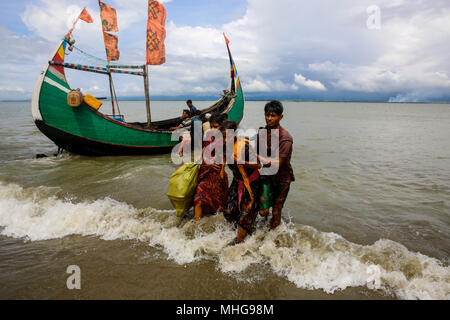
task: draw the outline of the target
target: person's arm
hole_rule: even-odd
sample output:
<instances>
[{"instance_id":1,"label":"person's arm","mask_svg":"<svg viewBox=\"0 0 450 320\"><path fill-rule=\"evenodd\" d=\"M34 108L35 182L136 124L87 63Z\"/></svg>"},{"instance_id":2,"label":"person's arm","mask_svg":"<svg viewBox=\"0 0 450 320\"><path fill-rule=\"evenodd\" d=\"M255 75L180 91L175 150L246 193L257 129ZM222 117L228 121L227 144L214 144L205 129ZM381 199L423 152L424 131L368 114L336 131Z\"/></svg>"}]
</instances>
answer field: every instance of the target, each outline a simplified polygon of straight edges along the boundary
<instances>
[{"instance_id":1,"label":"person's arm","mask_svg":"<svg viewBox=\"0 0 450 320\"><path fill-rule=\"evenodd\" d=\"M279 152L279 158L278 162L279 168L283 165L285 161L289 158L292 151L292 147L293 143L292 140L285 140L280 143Z\"/></svg>"},{"instance_id":2,"label":"person's arm","mask_svg":"<svg viewBox=\"0 0 450 320\"><path fill-rule=\"evenodd\" d=\"M182 128L182 125L181 124L175 127L171 127L170 130L176 130Z\"/></svg>"},{"instance_id":3,"label":"person's arm","mask_svg":"<svg viewBox=\"0 0 450 320\"><path fill-rule=\"evenodd\" d=\"M260 169L262 166L258 159L258 155L256 153L254 149L250 144L246 144L246 145L243 151L244 153L244 159L249 158L250 158L250 153L252 153L256 155L256 159L257 161L256 163L245 161L241 164L246 168L251 169ZM235 156L235 160L237 164L240 159L236 154Z\"/></svg>"},{"instance_id":4,"label":"person's arm","mask_svg":"<svg viewBox=\"0 0 450 320\"><path fill-rule=\"evenodd\" d=\"M259 169L263 166L262 165L261 163L251 163L245 162L247 163L244 163L245 168L254 169Z\"/></svg>"},{"instance_id":5,"label":"person's arm","mask_svg":"<svg viewBox=\"0 0 450 320\"><path fill-rule=\"evenodd\" d=\"M273 165L276 166L281 167L286 160L289 156L290 149L292 145L291 141L285 140L287 141L282 141L279 147L279 154L278 158L266 157L262 157L262 156L258 154L257 157L259 161L263 163L265 167L269 167Z\"/></svg>"},{"instance_id":6,"label":"person's arm","mask_svg":"<svg viewBox=\"0 0 450 320\"><path fill-rule=\"evenodd\" d=\"M262 163L265 166L272 164L274 162L276 162L276 159L267 157L262 157L261 155L257 154L258 161Z\"/></svg>"}]
</instances>

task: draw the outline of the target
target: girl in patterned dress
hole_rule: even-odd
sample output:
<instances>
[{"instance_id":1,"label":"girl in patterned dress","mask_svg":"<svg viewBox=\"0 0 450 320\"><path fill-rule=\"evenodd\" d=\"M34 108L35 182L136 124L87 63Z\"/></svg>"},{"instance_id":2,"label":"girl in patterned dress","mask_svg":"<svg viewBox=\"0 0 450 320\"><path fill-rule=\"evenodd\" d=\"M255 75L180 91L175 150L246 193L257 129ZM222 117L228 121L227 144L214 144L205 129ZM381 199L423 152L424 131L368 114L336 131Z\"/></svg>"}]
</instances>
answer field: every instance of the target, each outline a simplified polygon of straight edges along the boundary
<instances>
[{"instance_id":1,"label":"girl in patterned dress","mask_svg":"<svg viewBox=\"0 0 450 320\"><path fill-rule=\"evenodd\" d=\"M237 236L235 240L239 244L246 238L247 234L251 234L254 230L254 225L259 209L259 200L261 188L261 183L259 177L259 171L261 164L257 162L251 163L248 161L252 152L256 155L248 140L231 135L226 135L225 130L230 129L237 130L237 123L233 121L225 121L222 126L225 141L232 139L234 140L233 162L228 164L229 169L233 172L233 181L228 192L224 213L225 217L228 221L237 224Z\"/></svg>"},{"instance_id":2,"label":"girl in patterned dress","mask_svg":"<svg viewBox=\"0 0 450 320\"><path fill-rule=\"evenodd\" d=\"M223 141L220 133L220 139L214 139L214 136L207 140L204 145L203 152L203 160L200 169L197 188L194 197L194 208L195 220L198 221L206 214L213 214L224 209L228 188L228 178L224 168L224 161L217 161L215 154L215 148L223 148ZM210 118L210 122L211 130L215 130L218 134L221 126L221 117L217 115ZM210 145L212 151L209 160L211 161L206 161L209 156L204 149ZM205 133L207 137L212 135L210 131Z\"/></svg>"}]
</instances>

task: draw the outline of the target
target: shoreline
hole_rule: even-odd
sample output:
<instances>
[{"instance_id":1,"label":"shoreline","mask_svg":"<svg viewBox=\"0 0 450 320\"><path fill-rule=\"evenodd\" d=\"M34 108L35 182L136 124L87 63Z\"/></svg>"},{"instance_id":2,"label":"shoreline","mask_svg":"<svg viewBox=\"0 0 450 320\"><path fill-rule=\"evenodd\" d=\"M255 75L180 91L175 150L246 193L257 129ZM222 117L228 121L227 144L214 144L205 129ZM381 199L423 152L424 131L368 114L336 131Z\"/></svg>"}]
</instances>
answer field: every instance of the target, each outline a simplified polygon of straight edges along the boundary
<instances>
[{"instance_id":1,"label":"shoreline","mask_svg":"<svg viewBox=\"0 0 450 320\"><path fill-rule=\"evenodd\" d=\"M303 103L301 102L330 103L360 103L383 104L450 104L450 101L425 102L400 102L378 101L374 101L352 100L309 100L287 99L282 99L279 101L286 102L296 102ZM135 102L144 102L146 99L131 98L133 99L121 98L119 96L118 101ZM0 102L26 102L31 103L31 99L21 99L17 100L0 100ZM185 101L185 99L154 99L153 102L157 102L164 101L164 102L171 101ZM270 101L270 99L247 99L244 101L253 102L261 102ZM196 101L215 101L215 99L198 99L197 97ZM109 98L103 101L111 101Z\"/></svg>"}]
</instances>

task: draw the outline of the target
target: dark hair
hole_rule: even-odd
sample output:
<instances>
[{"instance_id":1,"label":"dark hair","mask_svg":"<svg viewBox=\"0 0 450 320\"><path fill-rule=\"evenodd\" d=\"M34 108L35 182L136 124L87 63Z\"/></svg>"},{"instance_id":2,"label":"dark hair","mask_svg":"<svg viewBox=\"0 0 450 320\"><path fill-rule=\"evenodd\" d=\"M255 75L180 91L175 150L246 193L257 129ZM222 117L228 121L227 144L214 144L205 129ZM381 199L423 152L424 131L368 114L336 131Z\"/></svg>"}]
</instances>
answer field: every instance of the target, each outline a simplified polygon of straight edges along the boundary
<instances>
[{"instance_id":1,"label":"dark hair","mask_svg":"<svg viewBox=\"0 0 450 320\"><path fill-rule=\"evenodd\" d=\"M210 117L209 122L211 123L215 122L219 124L220 125L222 125L223 121L221 114L215 113L217 114L214 114Z\"/></svg>"},{"instance_id":2,"label":"dark hair","mask_svg":"<svg viewBox=\"0 0 450 320\"><path fill-rule=\"evenodd\" d=\"M230 129L237 130L237 123L234 121L227 120L223 122L221 126L221 130L225 130Z\"/></svg>"},{"instance_id":3,"label":"dark hair","mask_svg":"<svg viewBox=\"0 0 450 320\"><path fill-rule=\"evenodd\" d=\"M192 104L192 99L191 101L190 99L185 102L188 104Z\"/></svg>"},{"instance_id":4,"label":"dark hair","mask_svg":"<svg viewBox=\"0 0 450 320\"><path fill-rule=\"evenodd\" d=\"M184 108L183 113L188 113L186 114L190 115L190 110L189 109L185 109Z\"/></svg>"},{"instance_id":5,"label":"dark hair","mask_svg":"<svg viewBox=\"0 0 450 320\"><path fill-rule=\"evenodd\" d=\"M282 115L284 110L283 106L281 102L277 100L273 100L266 104L264 109L265 113L269 113L272 112L278 115Z\"/></svg>"},{"instance_id":6,"label":"dark hair","mask_svg":"<svg viewBox=\"0 0 450 320\"><path fill-rule=\"evenodd\" d=\"M223 119L223 121L228 120L228 115L229 114L225 113L221 115Z\"/></svg>"}]
</instances>

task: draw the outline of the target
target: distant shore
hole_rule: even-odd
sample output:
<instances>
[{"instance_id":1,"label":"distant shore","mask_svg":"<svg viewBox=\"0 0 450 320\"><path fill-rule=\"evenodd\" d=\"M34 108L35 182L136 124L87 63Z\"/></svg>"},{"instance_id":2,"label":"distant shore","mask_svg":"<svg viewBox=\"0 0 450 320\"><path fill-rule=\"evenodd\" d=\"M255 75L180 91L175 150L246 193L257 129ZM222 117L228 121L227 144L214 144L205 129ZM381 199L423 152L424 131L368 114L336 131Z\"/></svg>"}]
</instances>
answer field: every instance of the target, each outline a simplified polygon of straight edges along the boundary
<instances>
[{"instance_id":1,"label":"distant shore","mask_svg":"<svg viewBox=\"0 0 450 320\"><path fill-rule=\"evenodd\" d=\"M291 99L279 99L280 101L289 102L322 102L345 103L380 103L403 104L450 104L450 101L442 101L420 102L401 102L377 101L369 100L371 101L359 100L313 100ZM153 101L184 101L189 98L169 98L160 97L150 100ZM145 98L133 97L119 97L118 100L121 101L145 101ZM31 102L31 99L0 99L0 102ZM191 97L192 100L201 101L214 101L218 99L213 97L200 98L196 97ZM260 99L246 98L245 101L268 101L271 99ZM110 99L107 99L103 101L110 101ZM277 99L276 97L273 99Z\"/></svg>"}]
</instances>

